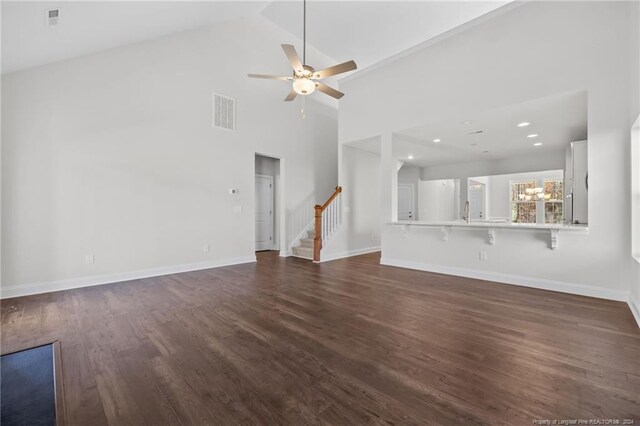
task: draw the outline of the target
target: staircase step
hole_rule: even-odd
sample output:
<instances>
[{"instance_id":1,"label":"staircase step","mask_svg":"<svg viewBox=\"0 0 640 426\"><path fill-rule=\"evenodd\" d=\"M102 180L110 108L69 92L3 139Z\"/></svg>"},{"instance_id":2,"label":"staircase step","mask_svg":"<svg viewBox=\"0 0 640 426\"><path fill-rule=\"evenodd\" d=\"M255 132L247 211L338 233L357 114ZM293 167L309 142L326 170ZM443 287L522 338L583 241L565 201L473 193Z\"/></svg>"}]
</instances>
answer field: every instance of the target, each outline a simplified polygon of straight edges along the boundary
<instances>
[{"instance_id":1,"label":"staircase step","mask_svg":"<svg viewBox=\"0 0 640 426\"><path fill-rule=\"evenodd\" d=\"M292 248L293 254L294 256L311 260L313 260L313 248L298 246L299 247L294 247Z\"/></svg>"},{"instance_id":2,"label":"staircase step","mask_svg":"<svg viewBox=\"0 0 640 426\"><path fill-rule=\"evenodd\" d=\"M315 237L315 230L309 230L311 231L307 231L308 238L310 239L314 239Z\"/></svg>"},{"instance_id":3,"label":"staircase step","mask_svg":"<svg viewBox=\"0 0 640 426\"><path fill-rule=\"evenodd\" d=\"M314 239L310 238L305 238L307 239L301 239L300 242L301 242L300 246L302 247L309 248L313 248L314 246Z\"/></svg>"}]
</instances>

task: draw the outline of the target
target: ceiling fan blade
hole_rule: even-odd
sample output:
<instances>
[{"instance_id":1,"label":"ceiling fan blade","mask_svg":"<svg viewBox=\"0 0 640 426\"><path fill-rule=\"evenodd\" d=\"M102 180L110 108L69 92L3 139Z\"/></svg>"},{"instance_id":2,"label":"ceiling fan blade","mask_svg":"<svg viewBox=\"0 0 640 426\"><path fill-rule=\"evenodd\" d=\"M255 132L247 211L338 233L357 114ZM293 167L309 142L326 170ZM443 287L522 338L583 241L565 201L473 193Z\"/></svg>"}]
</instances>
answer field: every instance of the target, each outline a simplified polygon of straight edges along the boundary
<instances>
[{"instance_id":1,"label":"ceiling fan blade","mask_svg":"<svg viewBox=\"0 0 640 426\"><path fill-rule=\"evenodd\" d=\"M293 45L285 44L281 44L282 47L294 70L298 72L303 72L303 65L300 60L298 55Z\"/></svg>"},{"instance_id":2,"label":"ceiling fan blade","mask_svg":"<svg viewBox=\"0 0 640 426\"><path fill-rule=\"evenodd\" d=\"M293 79L292 77L276 76L272 75L254 74L248 74L248 77L252 78L267 79L280 80L289 81Z\"/></svg>"},{"instance_id":3,"label":"ceiling fan blade","mask_svg":"<svg viewBox=\"0 0 640 426\"><path fill-rule=\"evenodd\" d=\"M319 82L316 82L316 88L323 93L324 93L336 99L339 99L344 96L344 93L343 93L324 84Z\"/></svg>"},{"instance_id":4,"label":"ceiling fan blade","mask_svg":"<svg viewBox=\"0 0 640 426\"><path fill-rule=\"evenodd\" d=\"M352 60L347 62L346 62L315 72L314 75L315 78L326 78L335 75L350 71L357 69L356 63Z\"/></svg>"},{"instance_id":5,"label":"ceiling fan blade","mask_svg":"<svg viewBox=\"0 0 640 426\"><path fill-rule=\"evenodd\" d=\"M286 102L292 101L296 98L297 94L293 88L284 100Z\"/></svg>"}]
</instances>

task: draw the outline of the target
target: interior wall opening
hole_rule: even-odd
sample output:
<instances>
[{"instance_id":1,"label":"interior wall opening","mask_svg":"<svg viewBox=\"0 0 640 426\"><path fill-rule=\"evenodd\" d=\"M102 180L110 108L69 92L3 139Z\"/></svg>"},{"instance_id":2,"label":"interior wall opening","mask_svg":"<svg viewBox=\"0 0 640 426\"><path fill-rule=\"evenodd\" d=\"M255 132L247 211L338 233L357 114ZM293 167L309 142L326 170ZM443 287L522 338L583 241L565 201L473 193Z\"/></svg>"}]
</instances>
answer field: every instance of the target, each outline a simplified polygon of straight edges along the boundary
<instances>
[{"instance_id":1,"label":"interior wall opening","mask_svg":"<svg viewBox=\"0 0 640 426\"><path fill-rule=\"evenodd\" d=\"M282 242L280 235L283 228L281 221L282 180L281 165L280 159L267 156L255 153L255 252L270 251L280 251Z\"/></svg>"}]
</instances>

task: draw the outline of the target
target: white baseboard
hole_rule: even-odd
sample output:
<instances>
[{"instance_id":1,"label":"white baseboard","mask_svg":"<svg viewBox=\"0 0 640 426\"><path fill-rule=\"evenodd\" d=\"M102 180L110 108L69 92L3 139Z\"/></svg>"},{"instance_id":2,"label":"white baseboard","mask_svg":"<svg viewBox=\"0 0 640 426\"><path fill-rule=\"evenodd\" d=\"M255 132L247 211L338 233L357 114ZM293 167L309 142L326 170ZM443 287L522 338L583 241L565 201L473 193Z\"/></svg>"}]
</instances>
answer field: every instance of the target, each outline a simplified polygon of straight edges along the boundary
<instances>
[{"instance_id":1,"label":"white baseboard","mask_svg":"<svg viewBox=\"0 0 640 426\"><path fill-rule=\"evenodd\" d=\"M321 250L320 256L321 260L316 263L321 263L335 260L354 256L376 252L379 252L381 249L381 246L371 247L341 252L324 255Z\"/></svg>"},{"instance_id":2,"label":"white baseboard","mask_svg":"<svg viewBox=\"0 0 640 426\"><path fill-rule=\"evenodd\" d=\"M418 262L387 258L383 256L380 263L384 265L392 266L471 278L547 290L618 301L629 302L629 295L626 291L610 290L586 285L522 276L492 272L452 267L440 265Z\"/></svg>"},{"instance_id":3,"label":"white baseboard","mask_svg":"<svg viewBox=\"0 0 640 426\"><path fill-rule=\"evenodd\" d=\"M3 299L78 288L112 283L185 272L200 270L253 262L257 261L255 255L249 256L216 260L164 267L160 267L143 270L133 271L100 276L82 277L49 282L32 283L9 286L3 286L0 290L0 298Z\"/></svg>"},{"instance_id":4,"label":"white baseboard","mask_svg":"<svg viewBox=\"0 0 640 426\"><path fill-rule=\"evenodd\" d=\"M640 326L640 301L636 299L635 298L633 294L634 293L629 293L629 298L627 302L634 317L638 325L639 328Z\"/></svg>"}]
</instances>

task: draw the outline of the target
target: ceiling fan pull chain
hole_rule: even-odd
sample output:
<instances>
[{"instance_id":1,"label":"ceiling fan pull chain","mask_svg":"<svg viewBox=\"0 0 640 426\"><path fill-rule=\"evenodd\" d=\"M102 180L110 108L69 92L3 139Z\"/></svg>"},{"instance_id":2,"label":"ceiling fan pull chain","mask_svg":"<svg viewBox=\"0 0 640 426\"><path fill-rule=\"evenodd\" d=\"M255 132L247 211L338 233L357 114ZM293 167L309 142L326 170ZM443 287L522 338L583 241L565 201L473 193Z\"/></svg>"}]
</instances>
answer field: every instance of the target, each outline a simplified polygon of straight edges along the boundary
<instances>
[{"instance_id":1,"label":"ceiling fan pull chain","mask_svg":"<svg viewBox=\"0 0 640 426\"><path fill-rule=\"evenodd\" d=\"M303 119L305 119L306 118L305 109L305 96L301 97L301 104L302 102L301 113Z\"/></svg>"}]
</instances>

